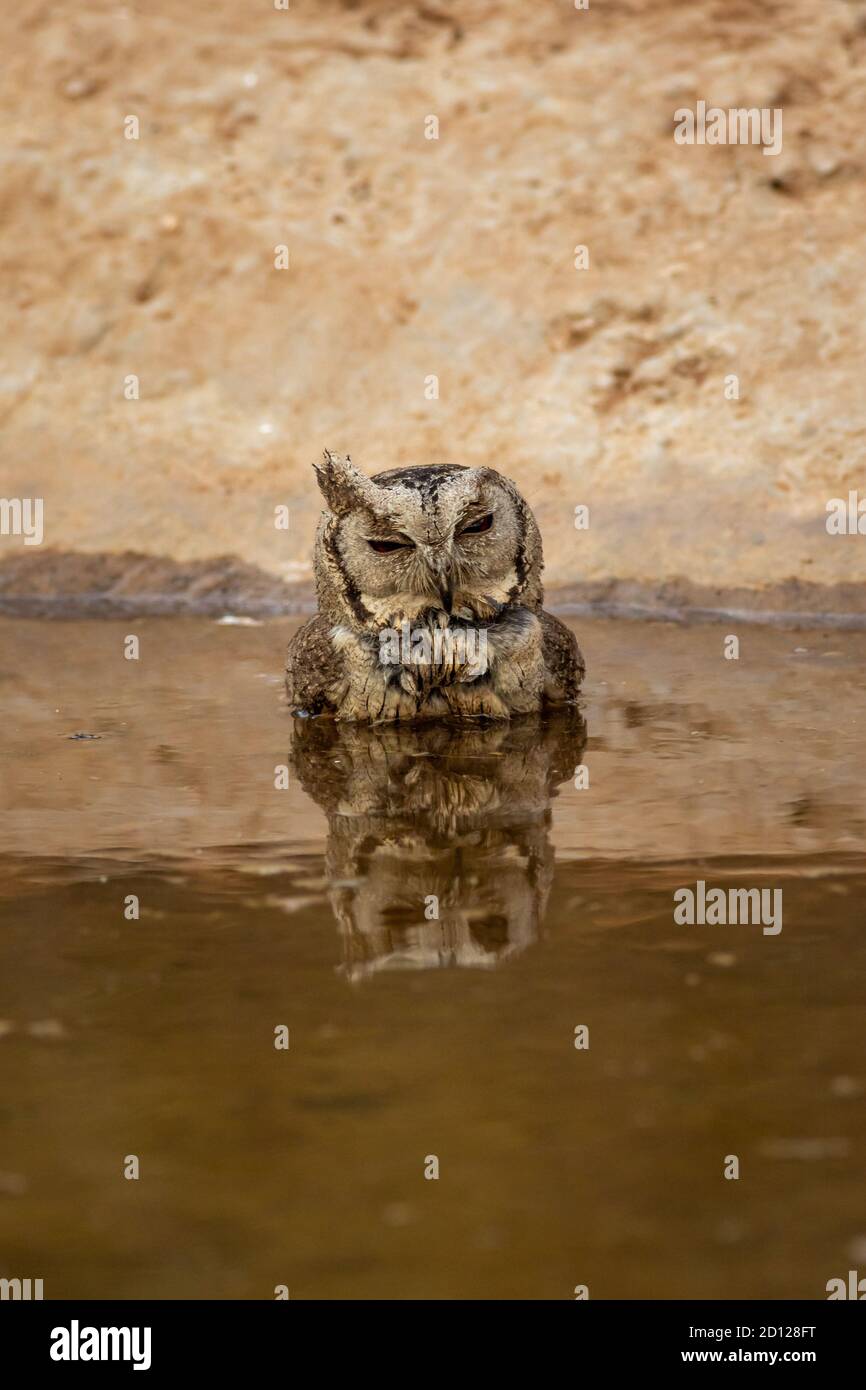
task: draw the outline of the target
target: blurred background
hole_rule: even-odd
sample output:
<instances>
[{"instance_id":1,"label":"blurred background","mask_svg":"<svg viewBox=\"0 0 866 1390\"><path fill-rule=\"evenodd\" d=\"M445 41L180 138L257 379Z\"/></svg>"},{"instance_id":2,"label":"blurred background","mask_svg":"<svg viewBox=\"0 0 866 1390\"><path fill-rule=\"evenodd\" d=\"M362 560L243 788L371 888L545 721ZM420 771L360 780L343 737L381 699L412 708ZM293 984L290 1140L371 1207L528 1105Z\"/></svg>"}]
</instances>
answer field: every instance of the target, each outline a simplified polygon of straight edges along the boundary
<instances>
[{"instance_id":1,"label":"blurred background","mask_svg":"<svg viewBox=\"0 0 866 1390\"><path fill-rule=\"evenodd\" d=\"M549 584L561 601L862 614L866 547L825 533L826 502L862 482L864 322L866 4L828 0L593 0L587 12L564 0L528 7L517 0L293 0L286 11L265 0L89 0L70 8L23 0L0 15L4 60L2 152L2 495L45 498L45 545L0 537L0 599L9 604L131 599L138 605L301 606L309 601L311 539L321 504L309 465L324 447L346 451L368 472L413 462L489 463L515 477L536 510L545 540ZM675 145L674 110L697 103L783 108L783 153L766 158L760 148ZM590 529L574 530L575 506L590 507ZM289 531L274 529L274 507L290 508ZM725 379L737 375L740 399L726 399ZM577 245L587 246L589 268L575 269Z\"/></svg>"}]
</instances>

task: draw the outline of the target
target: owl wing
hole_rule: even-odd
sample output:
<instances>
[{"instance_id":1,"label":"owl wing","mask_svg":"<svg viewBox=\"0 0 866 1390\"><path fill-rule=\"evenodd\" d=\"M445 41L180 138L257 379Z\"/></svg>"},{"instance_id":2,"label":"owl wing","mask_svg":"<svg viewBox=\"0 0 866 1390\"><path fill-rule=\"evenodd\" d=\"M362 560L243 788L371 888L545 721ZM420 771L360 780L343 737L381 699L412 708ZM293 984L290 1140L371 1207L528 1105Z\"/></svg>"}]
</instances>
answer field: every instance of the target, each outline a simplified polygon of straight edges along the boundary
<instances>
[{"instance_id":1,"label":"owl wing","mask_svg":"<svg viewBox=\"0 0 866 1390\"><path fill-rule=\"evenodd\" d=\"M339 653L335 650L330 633L330 625L318 614L302 625L290 639L287 656L286 673L286 687L289 704L293 711L302 711L311 716L327 712L331 705L329 696L339 685L343 674Z\"/></svg>"},{"instance_id":2,"label":"owl wing","mask_svg":"<svg viewBox=\"0 0 866 1390\"><path fill-rule=\"evenodd\" d=\"M577 696L585 671L585 662L575 637L569 628L551 613L542 610L539 616L542 628L543 653L545 669L545 699L553 703L573 701Z\"/></svg>"}]
</instances>

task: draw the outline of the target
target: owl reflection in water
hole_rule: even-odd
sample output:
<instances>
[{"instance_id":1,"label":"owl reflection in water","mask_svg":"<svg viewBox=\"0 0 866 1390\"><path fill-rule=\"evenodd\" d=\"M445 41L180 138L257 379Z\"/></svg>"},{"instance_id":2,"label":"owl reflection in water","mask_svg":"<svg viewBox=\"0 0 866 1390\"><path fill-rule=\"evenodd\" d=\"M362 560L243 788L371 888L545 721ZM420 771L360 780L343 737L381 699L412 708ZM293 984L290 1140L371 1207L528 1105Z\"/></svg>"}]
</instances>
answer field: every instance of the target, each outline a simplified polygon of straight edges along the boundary
<instances>
[{"instance_id":1,"label":"owl reflection in water","mask_svg":"<svg viewBox=\"0 0 866 1390\"><path fill-rule=\"evenodd\" d=\"M396 722L377 725L316 720L296 723L291 762L303 786L324 811L328 821L326 864L330 901L343 942L346 974L354 981L382 970L496 966L521 952L540 937L553 876L554 852L549 836L552 797L581 761L586 727L574 708L554 714L485 726L426 722L411 730Z\"/></svg>"},{"instance_id":2,"label":"owl reflection in water","mask_svg":"<svg viewBox=\"0 0 866 1390\"><path fill-rule=\"evenodd\" d=\"M315 561L318 613L292 637L287 660L287 695L295 715L351 722L508 719L575 702L584 670L582 655L570 630L543 609L541 537L531 510L512 482L491 468L453 465L420 466L365 476L345 457L327 453L315 470L327 505L316 538Z\"/></svg>"}]
</instances>

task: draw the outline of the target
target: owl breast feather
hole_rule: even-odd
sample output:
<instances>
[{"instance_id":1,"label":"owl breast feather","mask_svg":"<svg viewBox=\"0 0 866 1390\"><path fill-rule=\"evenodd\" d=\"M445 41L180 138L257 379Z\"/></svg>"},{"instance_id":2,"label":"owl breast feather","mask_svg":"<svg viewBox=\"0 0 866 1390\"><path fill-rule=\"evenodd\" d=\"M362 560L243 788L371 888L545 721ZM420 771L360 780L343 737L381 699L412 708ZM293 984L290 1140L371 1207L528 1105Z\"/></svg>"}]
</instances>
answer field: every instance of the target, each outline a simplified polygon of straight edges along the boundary
<instances>
[{"instance_id":1,"label":"owl breast feather","mask_svg":"<svg viewBox=\"0 0 866 1390\"><path fill-rule=\"evenodd\" d=\"M486 674L488 667L487 630L476 626L453 624L442 626L436 623L410 625L405 620L399 628L384 629L379 635L379 660L383 666L391 668L405 690L419 693L460 682L474 680Z\"/></svg>"}]
</instances>

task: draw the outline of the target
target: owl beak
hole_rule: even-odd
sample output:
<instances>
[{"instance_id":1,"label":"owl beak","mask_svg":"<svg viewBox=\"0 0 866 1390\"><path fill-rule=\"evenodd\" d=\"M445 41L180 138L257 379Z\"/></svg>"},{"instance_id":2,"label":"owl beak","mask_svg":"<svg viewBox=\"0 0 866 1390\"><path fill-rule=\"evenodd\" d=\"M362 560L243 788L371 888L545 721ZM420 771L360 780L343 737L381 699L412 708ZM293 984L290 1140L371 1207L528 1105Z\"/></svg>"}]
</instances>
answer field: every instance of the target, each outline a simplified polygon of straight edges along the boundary
<instances>
[{"instance_id":1,"label":"owl beak","mask_svg":"<svg viewBox=\"0 0 866 1390\"><path fill-rule=\"evenodd\" d=\"M431 565L433 572L433 579L444 611L449 617L452 612L454 594L450 558L441 554L431 556Z\"/></svg>"}]
</instances>

